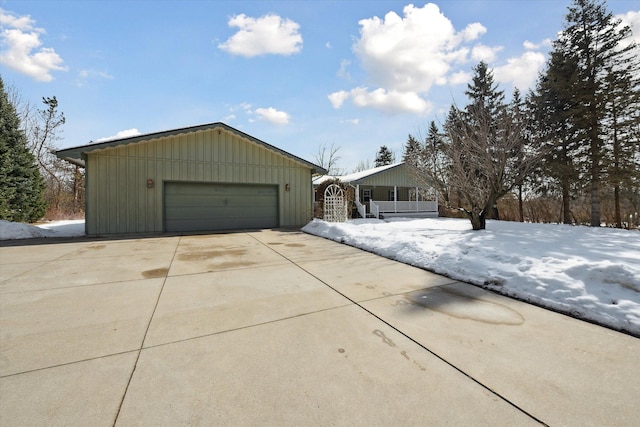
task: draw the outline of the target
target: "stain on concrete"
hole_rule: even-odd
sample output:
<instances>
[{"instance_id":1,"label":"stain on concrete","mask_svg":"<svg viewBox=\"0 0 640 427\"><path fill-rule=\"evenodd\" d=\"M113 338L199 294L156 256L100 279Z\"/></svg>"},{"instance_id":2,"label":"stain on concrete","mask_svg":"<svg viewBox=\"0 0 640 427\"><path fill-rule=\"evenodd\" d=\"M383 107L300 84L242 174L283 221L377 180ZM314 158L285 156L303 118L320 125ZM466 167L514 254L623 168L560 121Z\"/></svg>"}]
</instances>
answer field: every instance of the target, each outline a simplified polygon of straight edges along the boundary
<instances>
[{"instance_id":1,"label":"stain on concrete","mask_svg":"<svg viewBox=\"0 0 640 427\"><path fill-rule=\"evenodd\" d=\"M98 250L103 249L107 246L103 244L95 244L97 245L93 245L87 246L87 249Z\"/></svg>"},{"instance_id":2,"label":"stain on concrete","mask_svg":"<svg viewBox=\"0 0 640 427\"><path fill-rule=\"evenodd\" d=\"M373 334L381 338L383 342L391 347L396 347L395 343L389 338L384 334L384 332L378 329L377 329L373 331Z\"/></svg>"},{"instance_id":3,"label":"stain on concrete","mask_svg":"<svg viewBox=\"0 0 640 427\"><path fill-rule=\"evenodd\" d=\"M155 278L159 278L166 277L167 274L169 270L168 268L156 268L158 269L147 270L142 272L143 277L147 278L148 279Z\"/></svg>"},{"instance_id":4,"label":"stain on concrete","mask_svg":"<svg viewBox=\"0 0 640 427\"><path fill-rule=\"evenodd\" d=\"M213 258L217 258L226 256L231 257L235 257L245 255L247 251L246 249L240 249L222 248L220 249L205 251L184 252L178 254L177 259L180 261L194 261L196 262L209 260Z\"/></svg>"},{"instance_id":5,"label":"stain on concrete","mask_svg":"<svg viewBox=\"0 0 640 427\"><path fill-rule=\"evenodd\" d=\"M213 264L208 265L209 271L213 271L238 268L251 266L257 263L246 261L230 261L228 262L224 262Z\"/></svg>"},{"instance_id":6,"label":"stain on concrete","mask_svg":"<svg viewBox=\"0 0 640 427\"><path fill-rule=\"evenodd\" d=\"M286 244L285 246L290 247L304 247L307 245L303 244L293 243L288 243L290 244Z\"/></svg>"},{"instance_id":7,"label":"stain on concrete","mask_svg":"<svg viewBox=\"0 0 640 427\"><path fill-rule=\"evenodd\" d=\"M461 290L447 287L436 287L412 293L405 297L409 304L441 313L455 318L464 319L490 324L515 326L524 323L524 317L517 311L505 305L495 302L488 301L477 298Z\"/></svg>"}]
</instances>

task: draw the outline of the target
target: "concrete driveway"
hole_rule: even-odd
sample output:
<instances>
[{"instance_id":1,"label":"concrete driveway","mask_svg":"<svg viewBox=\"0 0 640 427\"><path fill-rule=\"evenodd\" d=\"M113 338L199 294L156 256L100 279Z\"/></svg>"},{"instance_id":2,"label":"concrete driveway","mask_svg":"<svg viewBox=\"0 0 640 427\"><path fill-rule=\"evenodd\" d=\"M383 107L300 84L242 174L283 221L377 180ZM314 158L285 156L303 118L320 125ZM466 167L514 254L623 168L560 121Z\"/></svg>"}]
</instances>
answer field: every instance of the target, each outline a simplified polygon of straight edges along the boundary
<instances>
[{"instance_id":1,"label":"concrete driveway","mask_svg":"<svg viewBox=\"0 0 640 427\"><path fill-rule=\"evenodd\" d=\"M266 230L240 233L105 240L78 239L55 243L50 241L6 242L0 248L0 425L330 425L637 425L640 415L640 340L513 300L353 248L295 231Z\"/></svg>"}]
</instances>

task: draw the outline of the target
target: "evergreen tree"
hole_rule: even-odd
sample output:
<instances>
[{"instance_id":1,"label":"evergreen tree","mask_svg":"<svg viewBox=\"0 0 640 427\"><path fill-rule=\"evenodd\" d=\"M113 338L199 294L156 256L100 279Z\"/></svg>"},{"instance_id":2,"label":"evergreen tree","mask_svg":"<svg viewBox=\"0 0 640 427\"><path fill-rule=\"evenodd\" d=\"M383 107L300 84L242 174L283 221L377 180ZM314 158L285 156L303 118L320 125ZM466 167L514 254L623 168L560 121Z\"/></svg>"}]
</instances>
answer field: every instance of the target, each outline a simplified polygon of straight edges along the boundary
<instances>
[{"instance_id":1,"label":"evergreen tree","mask_svg":"<svg viewBox=\"0 0 640 427\"><path fill-rule=\"evenodd\" d=\"M46 207L44 200L44 181L40 173L34 157L27 147L27 141L24 133L20 128L20 122L14 107L9 101L2 78L0 76L0 219L12 221L31 222L43 217Z\"/></svg>"},{"instance_id":2,"label":"evergreen tree","mask_svg":"<svg viewBox=\"0 0 640 427\"><path fill-rule=\"evenodd\" d=\"M468 97L470 102L463 112L465 123L472 126L466 130L474 129L481 132L475 136L469 135L473 139L477 139L476 143L487 148L490 152L493 148L491 142L485 142L484 139L491 140L496 140L499 136L497 135L498 129L496 122L505 111L504 96L504 92L498 89L497 83L495 83L493 73L485 62L482 61L473 69L474 75L471 83L467 85L467 90L465 93ZM497 199L484 212L489 218L498 219L499 215L497 207ZM475 172L480 176L480 171Z\"/></svg>"},{"instance_id":3,"label":"evergreen tree","mask_svg":"<svg viewBox=\"0 0 640 427\"><path fill-rule=\"evenodd\" d=\"M515 88L512 96L512 100L508 107L509 111L516 126L521 132L521 139L520 143L515 145L512 155L518 158L524 155L528 147L531 143L530 127L526 112L526 107L527 105L521 96L519 89ZM523 190L524 182L528 177L524 176L522 181L515 184L518 190L518 205L519 221L524 222Z\"/></svg>"},{"instance_id":4,"label":"evergreen tree","mask_svg":"<svg viewBox=\"0 0 640 427\"><path fill-rule=\"evenodd\" d=\"M562 209L562 221L566 224L572 224L571 205L572 189L579 180L578 160L580 156L580 140L584 137L584 133L578 125L579 118L574 116L577 111L574 93L578 80L577 61L572 57L571 52L565 52L561 44L556 43L548 61L546 72L542 74L538 80L535 91L532 97L532 106L535 125L533 135L546 149L546 155L538 173L537 188L544 193L552 192L557 189L561 193Z\"/></svg>"},{"instance_id":5,"label":"evergreen tree","mask_svg":"<svg viewBox=\"0 0 640 427\"><path fill-rule=\"evenodd\" d=\"M638 195L640 191L638 184L640 180L640 136L637 132L640 128L640 75L637 71L638 67L636 65L636 73L619 75L616 69L610 69L607 75L605 90L606 96L606 115L604 123L607 145L605 153L606 161L605 173L609 184L613 187L614 195L614 222L616 227L622 228L622 218L621 199L623 194Z\"/></svg>"},{"instance_id":6,"label":"evergreen tree","mask_svg":"<svg viewBox=\"0 0 640 427\"><path fill-rule=\"evenodd\" d=\"M421 166L423 170L428 169L434 171L433 176L423 185L426 187L432 187L436 189L440 195L440 199L449 204L451 200L449 190L450 186L448 184L450 168L450 163L448 158L442 154L445 140L435 121L432 120L429 125L421 158ZM438 181L433 181L437 177Z\"/></svg>"},{"instance_id":7,"label":"evergreen tree","mask_svg":"<svg viewBox=\"0 0 640 427\"><path fill-rule=\"evenodd\" d=\"M503 103L503 94L493 82L493 74L483 62L473 69L476 73L467 93L471 101L463 111L452 107L444 127L447 138L445 143L437 144L441 147L431 151L429 158L444 158L447 166L445 179L452 195L456 195L460 210L467 214L474 230L484 229L486 225L486 218L496 206L498 200L523 181L538 163L540 156L539 149L533 145L524 148L525 120L517 119L512 108ZM440 178L434 176L436 183L440 182Z\"/></svg>"},{"instance_id":8,"label":"evergreen tree","mask_svg":"<svg viewBox=\"0 0 640 427\"><path fill-rule=\"evenodd\" d=\"M605 122L611 110L607 111L607 79L611 78L615 81L634 74L633 63L635 44L624 45L623 41L631 36L631 30L613 17L612 13L607 10L604 2L596 0L574 0L567 14L563 32L556 43L561 45L564 52L570 52L577 64L577 79L573 89L576 102L574 118L579 118L575 122L586 132L583 142L587 156L588 177L590 182L591 202L591 226L600 226L601 220L600 196L602 184L602 173L607 167ZM610 75L615 72L615 77Z\"/></svg>"},{"instance_id":9,"label":"evergreen tree","mask_svg":"<svg viewBox=\"0 0 640 427\"><path fill-rule=\"evenodd\" d=\"M488 118L495 121L504 107L504 92L498 89L498 85L494 81L493 73L488 67L486 63L481 61L477 66L473 68L474 74L471 83L467 85L467 89L465 92L470 101L465 110L466 114L466 121L475 120L481 117ZM492 129L494 127L490 124Z\"/></svg>"},{"instance_id":10,"label":"evergreen tree","mask_svg":"<svg viewBox=\"0 0 640 427\"><path fill-rule=\"evenodd\" d=\"M376 156L375 161L375 167L383 166L392 164L395 160L392 152L388 149L386 145L382 145L380 149Z\"/></svg>"},{"instance_id":11,"label":"evergreen tree","mask_svg":"<svg viewBox=\"0 0 640 427\"><path fill-rule=\"evenodd\" d=\"M416 163L421 155L422 151L422 146L420 142L416 138L409 134L407 141L404 147L403 162L410 164Z\"/></svg>"}]
</instances>

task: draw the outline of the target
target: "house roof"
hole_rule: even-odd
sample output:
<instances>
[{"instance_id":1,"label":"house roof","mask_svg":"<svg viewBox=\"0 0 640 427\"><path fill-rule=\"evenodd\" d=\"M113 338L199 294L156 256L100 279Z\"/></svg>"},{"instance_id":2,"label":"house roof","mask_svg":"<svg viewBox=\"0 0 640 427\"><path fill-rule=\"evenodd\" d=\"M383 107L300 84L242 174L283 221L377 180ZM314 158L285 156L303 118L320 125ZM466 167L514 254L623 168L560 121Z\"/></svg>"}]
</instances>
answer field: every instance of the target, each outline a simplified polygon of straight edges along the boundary
<instances>
[{"instance_id":1,"label":"house roof","mask_svg":"<svg viewBox=\"0 0 640 427\"><path fill-rule=\"evenodd\" d=\"M358 184L362 181L366 179L381 173L398 167L404 164L404 162L400 162L392 164L378 167L346 175L340 176L325 175L317 177L313 180L313 185L319 185L327 181L338 179L343 183Z\"/></svg>"},{"instance_id":2,"label":"house roof","mask_svg":"<svg viewBox=\"0 0 640 427\"><path fill-rule=\"evenodd\" d=\"M93 151L125 145L139 143L170 136L196 132L219 128L241 137L291 159L311 168L313 173L327 173L327 171L323 168L247 134L221 122L211 123L151 133L146 134L94 143L58 150L56 152L57 157L83 167L85 166L82 155Z\"/></svg>"}]
</instances>

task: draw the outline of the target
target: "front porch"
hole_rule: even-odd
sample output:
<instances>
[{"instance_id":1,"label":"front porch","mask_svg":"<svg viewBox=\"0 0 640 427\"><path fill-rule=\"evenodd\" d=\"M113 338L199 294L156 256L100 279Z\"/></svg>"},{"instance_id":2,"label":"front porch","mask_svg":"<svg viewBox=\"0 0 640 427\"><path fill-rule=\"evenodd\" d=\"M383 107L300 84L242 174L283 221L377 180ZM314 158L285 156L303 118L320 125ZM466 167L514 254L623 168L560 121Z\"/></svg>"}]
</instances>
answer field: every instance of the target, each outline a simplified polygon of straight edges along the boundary
<instances>
[{"instance_id":1,"label":"front porch","mask_svg":"<svg viewBox=\"0 0 640 427\"><path fill-rule=\"evenodd\" d=\"M405 217L421 218L438 217L438 196L436 191L431 191L417 187L400 187L396 186L392 187L380 186L373 187L356 185L355 197L355 204L359 215L363 218L374 218ZM386 196L386 200L382 199Z\"/></svg>"}]
</instances>

